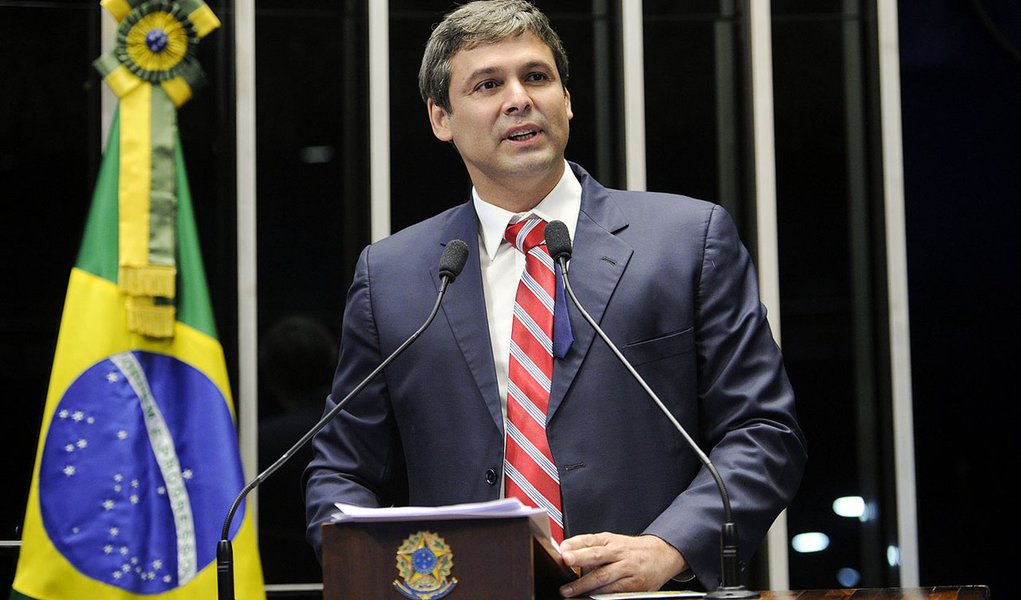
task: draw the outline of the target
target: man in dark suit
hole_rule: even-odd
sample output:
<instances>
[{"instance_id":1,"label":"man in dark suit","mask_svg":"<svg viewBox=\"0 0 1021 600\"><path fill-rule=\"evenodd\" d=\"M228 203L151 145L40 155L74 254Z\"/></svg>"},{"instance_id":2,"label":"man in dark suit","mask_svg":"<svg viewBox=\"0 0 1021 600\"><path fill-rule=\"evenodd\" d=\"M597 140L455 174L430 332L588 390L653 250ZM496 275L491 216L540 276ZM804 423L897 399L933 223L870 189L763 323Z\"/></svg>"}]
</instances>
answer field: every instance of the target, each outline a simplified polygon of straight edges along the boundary
<instances>
[{"instance_id":1,"label":"man in dark suit","mask_svg":"<svg viewBox=\"0 0 1021 600\"><path fill-rule=\"evenodd\" d=\"M448 15L433 31L423 61L419 82L435 136L456 146L473 181L472 200L369 246L361 254L345 311L341 355L327 411L419 327L432 306L439 283L437 265L445 242L462 238L469 246L468 263L447 294L438 320L314 439L314 457L306 472L309 540L319 552L320 530L338 501L366 506L437 505L494 499L518 489L504 474L508 407L515 394L512 322L519 319L514 297L526 260L503 236L506 225L534 217L565 222L575 244L568 274L579 299L719 469L731 496L744 563L797 489L805 461L804 440L795 417L794 398L758 296L755 271L728 215L719 206L674 195L609 190L564 156L572 114L565 52L544 15L524 0L471 2ZM573 308L559 304L545 408L545 437L561 505L548 510L566 537L561 546L565 562L582 570L583 576L562 591L563 595L658 589L672 579L696 578L710 590L720 581L719 546L722 506L715 483L678 433Z\"/></svg>"}]
</instances>

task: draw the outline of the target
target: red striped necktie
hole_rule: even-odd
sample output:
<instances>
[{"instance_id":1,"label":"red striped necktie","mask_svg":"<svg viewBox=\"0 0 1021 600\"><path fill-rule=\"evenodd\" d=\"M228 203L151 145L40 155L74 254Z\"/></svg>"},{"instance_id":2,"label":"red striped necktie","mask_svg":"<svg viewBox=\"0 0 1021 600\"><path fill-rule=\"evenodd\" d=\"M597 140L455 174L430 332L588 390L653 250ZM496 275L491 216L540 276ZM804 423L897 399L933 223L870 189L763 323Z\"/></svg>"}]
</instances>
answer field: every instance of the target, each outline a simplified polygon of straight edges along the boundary
<instances>
[{"instance_id":1,"label":"red striped necktie","mask_svg":"<svg viewBox=\"0 0 1021 600\"><path fill-rule=\"evenodd\" d=\"M518 498L527 505L543 508L550 516L552 537L559 543L564 537L559 477L549 446L546 433L546 422L553 368L552 342L554 317L555 279L554 264L544 244L545 220L533 217L508 226L504 238L526 255L526 266L516 293L511 334L508 385L505 464L505 495Z\"/></svg>"}]
</instances>

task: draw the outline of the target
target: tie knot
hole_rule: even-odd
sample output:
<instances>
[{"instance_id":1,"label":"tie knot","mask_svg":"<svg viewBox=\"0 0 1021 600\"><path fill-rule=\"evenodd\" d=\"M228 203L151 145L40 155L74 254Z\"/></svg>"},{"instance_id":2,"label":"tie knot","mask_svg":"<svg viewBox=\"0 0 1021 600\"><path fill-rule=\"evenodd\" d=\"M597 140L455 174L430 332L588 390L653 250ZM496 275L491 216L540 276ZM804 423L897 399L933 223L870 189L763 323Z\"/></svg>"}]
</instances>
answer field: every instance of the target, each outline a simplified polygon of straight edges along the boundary
<instances>
[{"instance_id":1,"label":"tie knot","mask_svg":"<svg viewBox=\"0 0 1021 600\"><path fill-rule=\"evenodd\" d=\"M536 217L531 217L508 226L505 232L505 239L523 253L527 255L531 249L544 243L544 231L546 223L543 219Z\"/></svg>"}]
</instances>

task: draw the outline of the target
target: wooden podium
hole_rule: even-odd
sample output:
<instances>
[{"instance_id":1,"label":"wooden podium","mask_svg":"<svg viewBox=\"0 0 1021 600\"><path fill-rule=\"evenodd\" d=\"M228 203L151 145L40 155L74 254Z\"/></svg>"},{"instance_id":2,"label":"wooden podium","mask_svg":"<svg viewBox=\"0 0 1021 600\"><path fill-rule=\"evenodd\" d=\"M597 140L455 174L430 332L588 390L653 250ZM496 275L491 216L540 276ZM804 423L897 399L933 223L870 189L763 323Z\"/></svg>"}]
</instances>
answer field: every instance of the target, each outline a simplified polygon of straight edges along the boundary
<instances>
[{"instance_id":1,"label":"wooden podium","mask_svg":"<svg viewBox=\"0 0 1021 600\"><path fill-rule=\"evenodd\" d=\"M527 516L489 519L422 519L342 522L323 525L322 535L323 600L399 600L416 597L400 592L400 586L410 589L415 585L446 590L450 600L559 600L558 588L576 575L555 558L557 554L547 536L534 527ZM760 591L762 600L990 600L989 588L983 586L949 586L921 588L846 589L789 591Z\"/></svg>"},{"instance_id":2,"label":"wooden podium","mask_svg":"<svg viewBox=\"0 0 1021 600\"><path fill-rule=\"evenodd\" d=\"M449 589L449 599L521 600L559 598L558 587L576 576L554 558L556 553L547 537L536 531L526 516L490 519L411 520L370 522L360 521L325 524L322 533L322 555L324 600L397 600L416 597L401 592L400 587L411 590L415 587Z\"/></svg>"}]
</instances>

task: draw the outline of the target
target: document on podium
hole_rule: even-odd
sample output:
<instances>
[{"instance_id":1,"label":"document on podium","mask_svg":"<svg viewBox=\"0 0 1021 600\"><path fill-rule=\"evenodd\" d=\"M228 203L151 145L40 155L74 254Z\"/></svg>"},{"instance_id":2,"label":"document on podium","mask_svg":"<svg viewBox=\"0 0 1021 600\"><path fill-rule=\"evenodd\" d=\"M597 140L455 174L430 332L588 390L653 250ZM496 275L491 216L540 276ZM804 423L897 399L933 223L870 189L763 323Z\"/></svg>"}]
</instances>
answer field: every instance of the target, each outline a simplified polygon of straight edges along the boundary
<instances>
[{"instance_id":1,"label":"document on podium","mask_svg":"<svg viewBox=\"0 0 1021 600\"><path fill-rule=\"evenodd\" d=\"M539 515L546 515L542 509L525 506L516 498L507 498L498 500L431 507L413 506L370 508L341 503L334 503L340 511L332 515L334 522L356 521L379 521L413 519L430 519L434 520L468 518L504 518Z\"/></svg>"},{"instance_id":2,"label":"document on podium","mask_svg":"<svg viewBox=\"0 0 1021 600\"><path fill-rule=\"evenodd\" d=\"M525 506L518 498L506 498L498 500L431 507L413 506L370 508L335 502L338 511L332 515L333 522L338 522L407 520L411 519L438 520L476 518L501 518L528 517L533 533L537 536L550 541L559 555L559 547L551 536L548 517L543 509Z\"/></svg>"}]
</instances>

